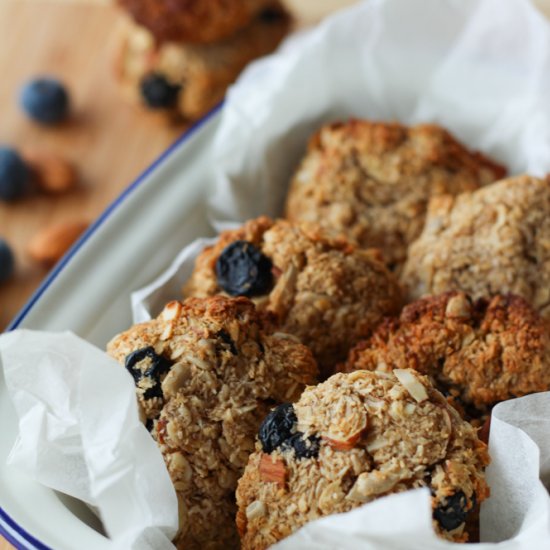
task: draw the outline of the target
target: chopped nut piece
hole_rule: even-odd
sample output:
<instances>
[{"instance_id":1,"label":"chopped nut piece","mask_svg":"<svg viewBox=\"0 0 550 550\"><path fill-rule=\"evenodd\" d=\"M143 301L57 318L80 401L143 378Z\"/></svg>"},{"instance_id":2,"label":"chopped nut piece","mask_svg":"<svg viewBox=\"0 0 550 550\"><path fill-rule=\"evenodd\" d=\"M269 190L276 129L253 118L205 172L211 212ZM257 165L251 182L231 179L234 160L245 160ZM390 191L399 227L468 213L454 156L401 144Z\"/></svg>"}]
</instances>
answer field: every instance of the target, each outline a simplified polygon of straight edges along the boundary
<instances>
[{"instance_id":1,"label":"chopped nut piece","mask_svg":"<svg viewBox=\"0 0 550 550\"><path fill-rule=\"evenodd\" d=\"M182 310L182 306L181 302L177 301L170 301L164 308L161 314L162 319L165 321L170 321L176 319L180 316Z\"/></svg>"},{"instance_id":2,"label":"chopped nut piece","mask_svg":"<svg viewBox=\"0 0 550 550\"><path fill-rule=\"evenodd\" d=\"M353 394L342 394L335 399L331 396L331 403L326 402L326 398L322 397L322 402L316 402L317 396L311 393L311 398L301 401L296 411L299 419L298 424L298 430L307 433L317 433L333 447L338 450L344 450L352 448L367 428L367 412L360 396ZM329 406L331 414L320 418L316 412L320 406Z\"/></svg>"},{"instance_id":3,"label":"chopped nut piece","mask_svg":"<svg viewBox=\"0 0 550 550\"><path fill-rule=\"evenodd\" d=\"M400 382L417 402L421 402L429 398L424 385L415 377L414 371L407 369L395 369L393 372Z\"/></svg>"},{"instance_id":4,"label":"chopped nut piece","mask_svg":"<svg viewBox=\"0 0 550 550\"><path fill-rule=\"evenodd\" d=\"M266 511L265 504L261 501L257 500L249 504L246 510L246 516L248 520L251 520L264 515Z\"/></svg>"},{"instance_id":5,"label":"chopped nut piece","mask_svg":"<svg viewBox=\"0 0 550 550\"><path fill-rule=\"evenodd\" d=\"M458 317L464 319L468 319L471 315L471 305L467 297L464 293L459 293L451 298L448 302L446 308L445 313L447 317Z\"/></svg>"},{"instance_id":6,"label":"chopped nut piece","mask_svg":"<svg viewBox=\"0 0 550 550\"><path fill-rule=\"evenodd\" d=\"M263 454L260 461L259 468L262 481L267 482L275 482L279 487L284 488L286 483L287 471L283 459L279 457L273 457L267 454Z\"/></svg>"}]
</instances>

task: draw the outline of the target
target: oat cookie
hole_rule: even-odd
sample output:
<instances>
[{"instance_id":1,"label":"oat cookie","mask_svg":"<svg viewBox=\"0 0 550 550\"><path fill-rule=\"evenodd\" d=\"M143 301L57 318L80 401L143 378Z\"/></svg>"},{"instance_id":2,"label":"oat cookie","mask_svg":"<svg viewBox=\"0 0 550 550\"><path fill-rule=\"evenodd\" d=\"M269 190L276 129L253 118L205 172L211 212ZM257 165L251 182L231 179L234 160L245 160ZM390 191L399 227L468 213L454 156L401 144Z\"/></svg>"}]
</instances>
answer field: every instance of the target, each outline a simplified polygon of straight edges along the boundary
<instances>
[{"instance_id":1,"label":"oat cookie","mask_svg":"<svg viewBox=\"0 0 550 550\"><path fill-rule=\"evenodd\" d=\"M296 400L306 384L314 383L317 372L315 363L309 350L290 335L273 331L248 299L217 296L204 299L193 298L183 302L170 302L156 319L135 326L114 338L108 345L108 353L126 366L136 382L137 393L146 422L163 455L180 501L180 533L176 541L178 548L224 549L238 547L238 538L235 527L235 488L250 453L254 448L254 438L262 419L274 403Z\"/></svg>"},{"instance_id":2,"label":"oat cookie","mask_svg":"<svg viewBox=\"0 0 550 550\"><path fill-rule=\"evenodd\" d=\"M475 299L500 293L512 293L527 299L544 317L550 317L550 179L540 179L528 176L519 176L501 181L479 190L454 197L448 196L438 197L431 202L423 234L410 247L408 260L402 275L402 281L407 287L410 300L429 294L437 294L450 290L462 290Z\"/></svg>"},{"instance_id":3,"label":"oat cookie","mask_svg":"<svg viewBox=\"0 0 550 550\"><path fill-rule=\"evenodd\" d=\"M219 41L227 38L248 25L263 10L267 9L273 4L273 0L118 0L119 5L128 11L137 23L148 29L159 42L209 43Z\"/></svg>"},{"instance_id":4,"label":"oat cookie","mask_svg":"<svg viewBox=\"0 0 550 550\"><path fill-rule=\"evenodd\" d=\"M118 54L115 61L115 72L123 90L130 99L169 117L179 116L187 120L197 119L221 101L228 87L250 61L274 50L290 28L290 17L278 2L272 4L269 17L259 16L249 25L232 36L222 41L210 44L190 44L175 42L157 43L150 31L129 21L121 33Z\"/></svg>"},{"instance_id":5,"label":"oat cookie","mask_svg":"<svg viewBox=\"0 0 550 550\"><path fill-rule=\"evenodd\" d=\"M278 406L266 419L260 429L256 452L252 454L237 490L238 515L237 522L243 550L265 548L293 533L307 522L331 514L345 512L385 495L421 487L428 487L432 494L433 524L439 535L453 541L467 541L465 525L476 506L490 494L482 472L489 461L486 445L479 440L473 427L461 418L424 376L410 369L397 369L391 373L362 371L336 374L320 385L306 389L297 403Z\"/></svg>"},{"instance_id":6,"label":"oat cookie","mask_svg":"<svg viewBox=\"0 0 550 550\"><path fill-rule=\"evenodd\" d=\"M550 325L522 298L512 295L497 295L489 299L471 300L465 293L453 291L441 295L423 298L405 307L398 318L388 319L381 324L369 340L361 343L352 351L342 370L348 372L359 369L389 371L395 368L412 368L428 376L434 384L468 419L481 422L497 402L533 393L550 390Z\"/></svg>"},{"instance_id":7,"label":"oat cookie","mask_svg":"<svg viewBox=\"0 0 550 550\"><path fill-rule=\"evenodd\" d=\"M428 198L445 193L454 194L475 189L505 176L505 169L479 153L469 151L448 132L438 126L426 124L410 127L395 123L372 122L364 120L351 120L345 123L335 123L324 126L311 138L307 152L292 180L287 200L286 213L289 220L316 222L342 233L363 247L379 247L390 267L398 270L406 258L408 245L422 232Z\"/></svg>"},{"instance_id":8,"label":"oat cookie","mask_svg":"<svg viewBox=\"0 0 550 550\"><path fill-rule=\"evenodd\" d=\"M265 216L249 221L237 230L223 232L215 245L204 250L197 260L194 271L183 292L189 296L207 296L222 292L234 295L243 294L251 297L260 308L272 313L282 330L295 335L312 349L324 375L328 375L336 362L344 359L351 346L371 331L384 316L399 311L402 296L396 280L380 260L377 251L357 250L345 240L331 238L314 226L303 224L294 225L284 220L273 221Z\"/></svg>"}]
</instances>

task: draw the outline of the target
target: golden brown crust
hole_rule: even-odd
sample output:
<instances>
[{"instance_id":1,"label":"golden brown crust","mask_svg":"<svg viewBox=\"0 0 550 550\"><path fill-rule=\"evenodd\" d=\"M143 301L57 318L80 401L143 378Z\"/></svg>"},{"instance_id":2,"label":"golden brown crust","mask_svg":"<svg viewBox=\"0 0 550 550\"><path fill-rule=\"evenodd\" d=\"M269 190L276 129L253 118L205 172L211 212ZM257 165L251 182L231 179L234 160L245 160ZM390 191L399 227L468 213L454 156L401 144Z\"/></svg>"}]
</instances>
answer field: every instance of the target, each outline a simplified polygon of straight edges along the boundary
<instances>
[{"instance_id":1,"label":"golden brown crust","mask_svg":"<svg viewBox=\"0 0 550 550\"><path fill-rule=\"evenodd\" d=\"M407 288L410 300L429 294L437 294L451 290L462 290L475 299L500 293L513 293L524 298L546 317L550 316L550 180L527 176L518 176L498 182L479 190L454 197L441 195L431 201L423 233L410 247L408 260L402 274L402 282Z\"/></svg>"},{"instance_id":2,"label":"golden brown crust","mask_svg":"<svg viewBox=\"0 0 550 550\"><path fill-rule=\"evenodd\" d=\"M210 43L223 40L246 26L264 9L272 4L272 0L118 0L119 4L130 13L137 23L147 28L159 42L171 41L176 42L199 43Z\"/></svg>"},{"instance_id":3,"label":"golden brown crust","mask_svg":"<svg viewBox=\"0 0 550 550\"><path fill-rule=\"evenodd\" d=\"M273 403L297 400L305 385L315 382L317 371L311 352L289 335L274 331L248 299L216 296L209 298L192 298L183 302L170 302L155 320L135 326L114 338L108 345L108 352L123 364L130 353L150 347L169 364L169 369L159 376L161 395L150 398L145 393L156 382L145 376L137 382L137 393L142 411L163 455L180 501L180 533L177 540L177 548L238 548L238 538L234 522L236 510L234 493L238 479L254 446L254 437L261 421ZM152 365L150 355L134 366L143 372Z\"/></svg>"},{"instance_id":4,"label":"golden brown crust","mask_svg":"<svg viewBox=\"0 0 550 550\"><path fill-rule=\"evenodd\" d=\"M462 292L449 292L441 295L424 298L405 306L399 318L388 319L380 325L371 338L355 347L341 370L348 372L359 369L387 371L396 368L411 368L429 376L437 388L448 396L451 401L471 419L481 421L493 405L504 400L550 389L550 325L524 299L513 295L498 295L491 298L473 301Z\"/></svg>"},{"instance_id":5,"label":"golden brown crust","mask_svg":"<svg viewBox=\"0 0 550 550\"><path fill-rule=\"evenodd\" d=\"M324 126L311 138L307 153L293 178L287 200L286 215L292 221L314 221L345 235L362 246L380 248L388 263L398 268L406 258L408 245L419 235L423 227L427 203L430 197L446 193L455 194L474 189L503 177L506 169L479 153L469 151L448 132L440 127L426 124L410 127L395 123L372 122L363 120L351 120L345 123L335 123Z\"/></svg>"},{"instance_id":6,"label":"golden brown crust","mask_svg":"<svg viewBox=\"0 0 550 550\"><path fill-rule=\"evenodd\" d=\"M468 518L476 502L481 502L490 494L482 472L489 461L487 446L478 439L474 428L460 418L458 414L431 385L428 379L410 370L392 373L359 371L347 374L337 374L317 386L307 388L293 408L296 416L296 430L306 438L317 437L319 451L313 456L298 456L292 447L283 444L268 454L262 450L261 443L257 443L237 488L238 522L243 550L261 550L290 535L308 522L330 514L346 512L382 496L425 486L431 490L434 515L455 495L461 492L464 497L464 516L449 529L434 519L434 528L443 537L456 542L468 540L464 520ZM341 442L354 442L344 448L334 445L334 438Z\"/></svg>"},{"instance_id":7,"label":"golden brown crust","mask_svg":"<svg viewBox=\"0 0 550 550\"><path fill-rule=\"evenodd\" d=\"M292 21L279 2L272 3L272 11L280 15L270 20L258 18L232 36L222 41L210 44L185 44L174 42L168 42L158 45L149 31L130 22L123 31L115 64L115 71L122 88L133 101L141 101L139 90L141 80L150 73L160 74L170 82L181 86L175 111L184 119L193 120L198 118L216 105L224 96L227 88L237 77L247 64L257 58L273 51L288 32ZM170 116L175 114L173 110L166 113Z\"/></svg>"},{"instance_id":8,"label":"golden brown crust","mask_svg":"<svg viewBox=\"0 0 550 550\"><path fill-rule=\"evenodd\" d=\"M222 292L218 284L215 271L216 261L227 245L238 240L246 240L260 249L272 262L275 281L271 292L254 298L257 306L273 315L281 330L293 334L312 349L324 375L329 375L337 362L343 360L351 346L371 331L384 316L398 311L401 304L400 289L394 277L381 262L377 251L357 250L342 238L332 238L313 224L292 224L284 220L273 221L265 216L249 221L237 230L223 232L216 244L204 250L197 259L194 272L183 290L186 296L207 296Z\"/></svg>"}]
</instances>

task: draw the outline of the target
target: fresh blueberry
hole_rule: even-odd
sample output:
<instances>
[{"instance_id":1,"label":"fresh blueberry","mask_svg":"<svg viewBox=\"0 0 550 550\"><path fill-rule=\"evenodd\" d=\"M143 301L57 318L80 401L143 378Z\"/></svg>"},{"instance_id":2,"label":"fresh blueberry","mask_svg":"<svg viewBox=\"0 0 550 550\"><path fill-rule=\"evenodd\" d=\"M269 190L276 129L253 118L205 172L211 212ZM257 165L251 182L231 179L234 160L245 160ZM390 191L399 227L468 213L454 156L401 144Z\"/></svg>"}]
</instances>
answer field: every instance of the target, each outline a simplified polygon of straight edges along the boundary
<instances>
[{"instance_id":1,"label":"fresh blueberry","mask_svg":"<svg viewBox=\"0 0 550 550\"><path fill-rule=\"evenodd\" d=\"M245 296L250 297L265 294L270 290L273 284L272 264L270 259L250 242L239 240L230 244L223 250L218 259L215 267L218 284L224 291L233 296Z\"/></svg>"},{"instance_id":2,"label":"fresh blueberry","mask_svg":"<svg viewBox=\"0 0 550 550\"><path fill-rule=\"evenodd\" d=\"M277 407L269 413L262 423L259 430L259 439L264 452L270 453L279 447L293 435L292 430L297 420L292 404L286 403Z\"/></svg>"},{"instance_id":3,"label":"fresh blueberry","mask_svg":"<svg viewBox=\"0 0 550 550\"><path fill-rule=\"evenodd\" d=\"M152 387L146 389L143 395L144 399L151 399L155 397L163 397L161 386L160 376L169 371L171 364L167 359L157 354L152 346L148 346L137 350L127 355L125 359L125 366L134 379L136 385L144 378L149 378L153 383ZM144 370L137 365L146 359L149 359L150 363L148 367Z\"/></svg>"},{"instance_id":4,"label":"fresh blueberry","mask_svg":"<svg viewBox=\"0 0 550 550\"><path fill-rule=\"evenodd\" d=\"M152 73L147 75L141 80L140 87L141 94L147 106L152 109L169 109L175 106L181 86L179 85L170 83L165 77L157 73Z\"/></svg>"},{"instance_id":5,"label":"fresh blueberry","mask_svg":"<svg viewBox=\"0 0 550 550\"><path fill-rule=\"evenodd\" d=\"M54 78L48 77L40 77L30 81L23 87L20 97L20 104L27 114L34 120L39 123L46 125L52 125L60 122L66 118L69 110L69 96L66 89L63 84Z\"/></svg>"},{"instance_id":6,"label":"fresh blueberry","mask_svg":"<svg viewBox=\"0 0 550 550\"><path fill-rule=\"evenodd\" d=\"M297 459L308 458L315 458L318 456L320 445L320 438L316 436L312 436L305 438L303 432L297 432L292 435L283 443L283 447L285 447L293 449Z\"/></svg>"},{"instance_id":7,"label":"fresh blueberry","mask_svg":"<svg viewBox=\"0 0 550 550\"><path fill-rule=\"evenodd\" d=\"M13 253L7 242L0 238L0 283L2 283L9 279L13 274L15 265Z\"/></svg>"},{"instance_id":8,"label":"fresh blueberry","mask_svg":"<svg viewBox=\"0 0 550 550\"><path fill-rule=\"evenodd\" d=\"M470 507L467 498L463 491L458 491L446 499L445 503L440 504L434 511L433 515L434 519L438 522L442 529L447 531L451 531L457 528L465 522L468 512L475 507L475 493L472 497L472 503Z\"/></svg>"},{"instance_id":9,"label":"fresh blueberry","mask_svg":"<svg viewBox=\"0 0 550 550\"><path fill-rule=\"evenodd\" d=\"M0 147L0 199L6 201L11 201L23 196L29 187L30 179L30 170L26 164L15 150L4 147Z\"/></svg>"}]
</instances>

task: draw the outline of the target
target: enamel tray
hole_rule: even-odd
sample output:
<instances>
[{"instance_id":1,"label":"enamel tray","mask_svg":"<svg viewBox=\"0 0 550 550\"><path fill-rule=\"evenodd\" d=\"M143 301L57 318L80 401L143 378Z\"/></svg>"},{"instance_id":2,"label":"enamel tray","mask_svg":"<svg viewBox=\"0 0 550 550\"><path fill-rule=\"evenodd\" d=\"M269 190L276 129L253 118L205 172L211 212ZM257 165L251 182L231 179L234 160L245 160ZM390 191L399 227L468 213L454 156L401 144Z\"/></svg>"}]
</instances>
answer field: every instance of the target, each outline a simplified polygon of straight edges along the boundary
<instances>
[{"instance_id":1,"label":"enamel tray","mask_svg":"<svg viewBox=\"0 0 550 550\"><path fill-rule=\"evenodd\" d=\"M53 270L7 330L22 328L59 331L70 330L103 349L110 338L131 325L130 292L143 286L157 276L184 245L198 237L215 234L205 218L204 204L208 191L208 182L212 181L211 138L219 122L219 106L188 131L133 183L122 194L96 221ZM0 533L18 548L68 550L107 550L113 546L102 532L101 524L83 503L39 485L6 464L6 459L16 437L17 419L6 389L3 372L0 368Z\"/></svg>"}]
</instances>

